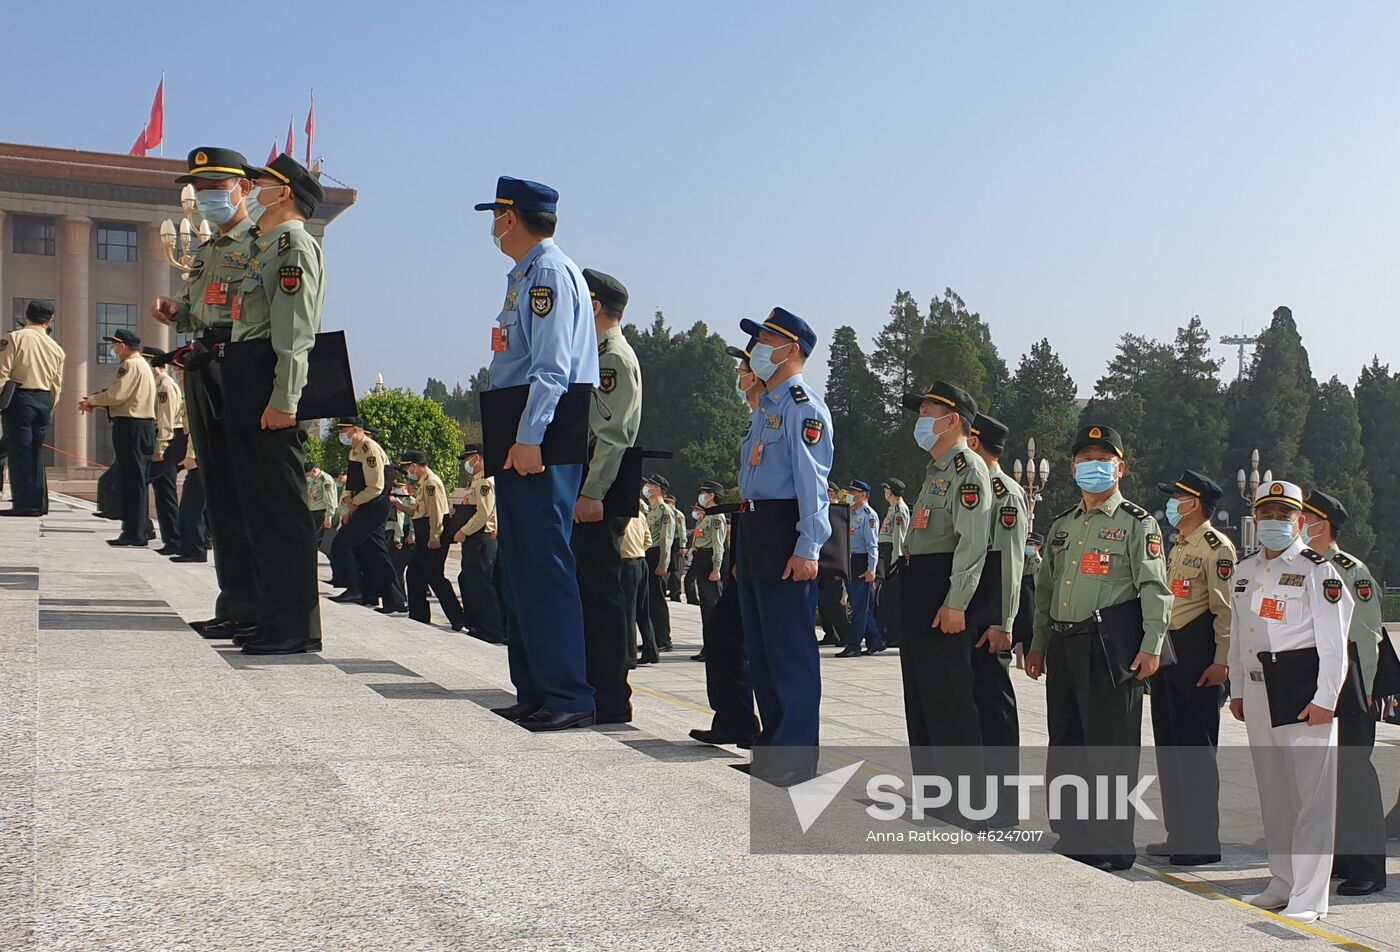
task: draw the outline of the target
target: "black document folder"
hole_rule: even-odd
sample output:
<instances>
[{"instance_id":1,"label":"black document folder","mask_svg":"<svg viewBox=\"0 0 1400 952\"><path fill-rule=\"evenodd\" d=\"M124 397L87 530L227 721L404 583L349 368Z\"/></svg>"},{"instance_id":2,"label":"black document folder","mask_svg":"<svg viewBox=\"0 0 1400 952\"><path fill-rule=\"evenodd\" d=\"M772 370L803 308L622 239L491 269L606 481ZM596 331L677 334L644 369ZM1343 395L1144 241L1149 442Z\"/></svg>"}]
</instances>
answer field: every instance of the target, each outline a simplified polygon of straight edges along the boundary
<instances>
[{"instance_id":1,"label":"black document folder","mask_svg":"<svg viewBox=\"0 0 1400 952\"><path fill-rule=\"evenodd\" d=\"M1140 600L1134 599L1095 611L1096 633L1110 675L1116 687L1137 678L1137 673L1130 668L1140 650L1144 634L1143 614ZM1169 636L1162 642L1160 666L1166 667L1176 663L1175 652Z\"/></svg>"},{"instance_id":2,"label":"black document folder","mask_svg":"<svg viewBox=\"0 0 1400 952\"><path fill-rule=\"evenodd\" d=\"M0 386L0 411L7 409L12 400L14 395L18 388L18 382L10 379Z\"/></svg>"},{"instance_id":3,"label":"black document folder","mask_svg":"<svg viewBox=\"0 0 1400 952\"><path fill-rule=\"evenodd\" d=\"M1299 715L1312 702L1317 690L1320 660L1316 646L1277 652L1261 652L1257 655L1262 665L1272 727L1279 727L1300 724Z\"/></svg>"},{"instance_id":4,"label":"black document folder","mask_svg":"<svg viewBox=\"0 0 1400 952\"><path fill-rule=\"evenodd\" d=\"M1377 669L1373 685L1372 696L1376 698L1382 698L1400 694L1400 659L1387 631L1382 627L1382 637L1379 649Z\"/></svg>"},{"instance_id":5,"label":"black document folder","mask_svg":"<svg viewBox=\"0 0 1400 952\"><path fill-rule=\"evenodd\" d=\"M640 503L640 492L643 480L643 461L647 459L670 459L674 456L671 452L647 450L637 447L631 447L625 451L616 477L602 500L605 518L620 516L633 517L638 516Z\"/></svg>"},{"instance_id":6,"label":"black document folder","mask_svg":"<svg viewBox=\"0 0 1400 952\"><path fill-rule=\"evenodd\" d=\"M799 539L797 528L800 512L797 500L762 500L753 504L753 508L739 515L743 528L749 573L756 581L780 581ZM830 504L829 511L831 534L820 550L818 558L818 575L824 578L846 578L849 573L849 505ZM709 512L724 511L725 507L710 507Z\"/></svg>"},{"instance_id":7,"label":"black document folder","mask_svg":"<svg viewBox=\"0 0 1400 952\"><path fill-rule=\"evenodd\" d=\"M277 356L268 338L216 344L214 348L222 418L226 425L239 429L259 429L262 415L273 393ZM343 331L318 334L308 359L308 379L301 395L296 414L298 421L355 416L357 407L345 335Z\"/></svg>"},{"instance_id":8,"label":"black document folder","mask_svg":"<svg viewBox=\"0 0 1400 952\"><path fill-rule=\"evenodd\" d=\"M547 426L541 447L542 462L545 466L583 464L587 462L589 437L588 416L593 387L589 384L574 384L558 399L551 423ZM486 475L498 476L503 472L507 455L516 441L517 430L529 396L530 385L482 391L479 398L483 430L483 462Z\"/></svg>"},{"instance_id":9,"label":"black document folder","mask_svg":"<svg viewBox=\"0 0 1400 952\"><path fill-rule=\"evenodd\" d=\"M1348 664L1335 710L1336 715L1347 714L1357 716L1369 714L1369 698L1366 692L1361 666L1359 650L1355 642L1349 640L1347 644L1348 650ZM1383 644L1379 646L1383 651L1387 646Z\"/></svg>"}]
</instances>

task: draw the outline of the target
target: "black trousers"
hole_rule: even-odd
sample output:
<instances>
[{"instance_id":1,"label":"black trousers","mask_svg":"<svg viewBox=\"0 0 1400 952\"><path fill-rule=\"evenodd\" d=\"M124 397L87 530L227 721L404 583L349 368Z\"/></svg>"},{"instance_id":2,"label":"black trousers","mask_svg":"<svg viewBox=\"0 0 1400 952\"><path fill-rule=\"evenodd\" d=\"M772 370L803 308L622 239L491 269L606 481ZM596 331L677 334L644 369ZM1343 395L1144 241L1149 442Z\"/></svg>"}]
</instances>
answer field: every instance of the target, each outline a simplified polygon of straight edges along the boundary
<instances>
[{"instance_id":1,"label":"black trousers","mask_svg":"<svg viewBox=\"0 0 1400 952\"><path fill-rule=\"evenodd\" d=\"M1203 672L1215 661L1214 616L1209 611L1170 635L1178 663L1160 669L1151 679L1151 715L1162 794L1164 823L1168 833L1168 849L1175 853L1219 853L1219 779L1216 756L1219 738L1221 687L1195 687Z\"/></svg>"},{"instance_id":2,"label":"black trousers","mask_svg":"<svg viewBox=\"0 0 1400 952\"><path fill-rule=\"evenodd\" d=\"M256 618L259 644L287 646L321 642L315 530L305 503L304 449L305 433L296 426L279 430L229 430L227 436L244 533L256 555L254 583L258 598Z\"/></svg>"},{"instance_id":3,"label":"black trousers","mask_svg":"<svg viewBox=\"0 0 1400 952\"><path fill-rule=\"evenodd\" d=\"M687 604L701 604L699 589L699 582L700 578L696 556L699 550L693 550L693 554L684 576L684 597Z\"/></svg>"},{"instance_id":4,"label":"black trousers","mask_svg":"<svg viewBox=\"0 0 1400 952\"><path fill-rule=\"evenodd\" d=\"M430 549L428 545L430 527L428 518L414 519L415 548L407 569L407 596L410 619L430 625L432 617L427 595L430 590L437 599L450 624L455 628L462 622L463 610L455 591L443 573L451 539L442 539L439 549Z\"/></svg>"},{"instance_id":5,"label":"black trousers","mask_svg":"<svg viewBox=\"0 0 1400 952\"><path fill-rule=\"evenodd\" d=\"M1368 713L1343 710L1338 717L1339 766L1338 770L1339 804L1336 829L1337 854L1333 870L1346 879L1384 882L1386 878L1386 834L1384 810L1379 781L1372 759L1377 724L1373 707Z\"/></svg>"},{"instance_id":6,"label":"black trousers","mask_svg":"<svg viewBox=\"0 0 1400 952\"><path fill-rule=\"evenodd\" d=\"M155 498L156 516L162 542L166 547L179 548L181 539L177 485L178 469L186 454L188 439L183 429L177 428L160 461L151 461L149 469L149 482Z\"/></svg>"},{"instance_id":7,"label":"black trousers","mask_svg":"<svg viewBox=\"0 0 1400 952\"><path fill-rule=\"evenodd\" d=\"M659 662L659 652L650 610L652 573L652 565L648 557L628 561L639 564L640 574L636 595L636 614L637 626L641 641L639 661L650 663Z\"/></svg>"},{"instance_id":8,"label":"black trousers","mask_svg":"<svg viewBox=\"0 0 1400 952\"><path fill-rule=\"evenodd\" d=\"M714 713L712 729L734 738L754 738L759 732L759 723L755 711L753 689L750 677L737 584L727 585L712 607L703 613L702 626L708 702Z\"/></svg>"},{"instance_id":9,"label":"black trousers","mask_svg":"<svg viewBox=\"0 0 1400 952\"><path fill-rule=\"evenodd\" d=\"M360 590L365 600L370 603L382 602L385 606L405 606L407 602L407 573L416 552L417 543L395 543L392 531L386 529L384 533L385 545L392 571L389 590L381 590L379 584L368 580L364 571L364 564L368 564L371 560L361 558L361 583ZM367 550L362 546L360 550L361 555L367 554Z\"/></svg>"},{"instance_id":10,"label":"black trousers","mask_svg":"<svg viewBox=\"0 0 1400 952\"><path fill-rule=\"evenodd\" d=\"M630 519L625 516L607 518L595 523L578 523L573 528L571 544L574 553L583 617L587 678L594 691L597 716L601 719L631 716L631 689L627 679L630 660L630 631L626 624L626 610L621 572L620 539Z\"/></svg>"},{"instance_id":11,"label":"black trousers","mask_svg":"<svg viewBox=\"0 0 1400 952\"><path fill-rule=\"evenodd\" d=\"M647 550L647 561L648 567L647 590L648 613L658 649L672 647L669 613L667 602L667 575L659 576L655 574L660 564L660 547L654 547Z\"/></svg>"},{"instance_id":12,"label":"black trousers","mask_svg":"<svg viewBox=\"0 0 1400 952\"><path fill-rule=\"evenodd\" d=\"M821 619L823 630L829 638L834 636L837 641L844 644L849 636L851 627L851 620L846 608L840 603L844 591L842 579L834 576L824 576L819 579L818 594L818 609Z\"/></svg>"},{"instance_id":13,"label":"black trousers","mask_svg":"<svg viewBox=\"0 0 1400 952\"><path fill-rule=\"evenodd\" d=\"M257 557L247 533L236 476L237 469L224 422L216 416L214 402L207 384L207 369L186 373L184 386L190 438L194 445L206 501L206 517L214 550L215 574L220 588L215 607L215 616L231 621L249 623L257 619L259 597L256 585Z\"/></svg>"},{"instance_id":14,"label":"black trousers","mask_svg":"<svg viewBox=\"0 0 1400 952\"><path fill-rule=\"evenodd\" d=\"M121 538L133 541L146 541L149 516L149 504L147 490L149 464L155 449L156 427L154 420L141 420L114 416L112 420L112 434L115 466L118 474L118 496L122 519Z\"/></svg>"},{"instance_id":15,"label":"black trousers","mask_svg":"<svg viewBox=\"0 0 1400 952\"><path fill-rule=\"evenodd\" d=\"M1016 699L1009 672L1011 653L991 653L984 644L980 649L974 646L986 629L967 640L971 651L971 666L973 678L973 697L976 705L987 770L999 777L1019 774L1019 721ZM1014 816L1014 805L1006 795L998 801L998 817Z\"/></svg>"},{"instance_id":16,"label":"black trousers","mask_svg":"<svg viewBox=\"0 0 1400 952\"><path fill-rule=\"evenodd\" d=\"M482 530L466 538L462 544L459 583L467 625L477 637L493 642L503 642L505 638L502 609L495 579L497 567L497 540Z\"/></svg>"},{"instance_id":17,"label":"black trousers","mask_svg":"<svg viewBox=\"0 0 1400 952\"><path fill-rule=\"evenodd\" d=\"M52 415L52 395L49 391L17 390L3 413L4 429L11 483L12 509L42 512L47 511L47 489L43 461L43 443Z\"/></svg>"},{"instance_id":18,"label":"black trousers","mask_svg":"<svg viewBox=\"0 0 1400 952\"><path fill-rule=\"evenodd\" d=\"M968 629L959 634L948 634L932 628L932 621L949 592L952 555L915 555L901 572L904 576L902 614L905 625L900 652L908 737L911 748L980 746L982 742L977 706L974 698L971 643L977 640Z\"/></svg>"},{"instance_id":19,"label":"black trousers","mask_svg":"<svg viewBox=\"0 0 1400 952\"><path fill-rule=\"evenodd\" d=\"M683 559L679 542L674 542L672 546L668 573L666 577L666 591L669 598L675 601L681 601L683 585L683 569L682 565Z\"/></svg>"},{"instance_id":20,"label":"black trousers","mask_svg":"<svg viewBox=\"0 0 1400 952\"><path fill-rule=\"evenodd\" d=\"M721 597L722 589L721 582L709 580L711 574L715 569L712 549L694 549L690 573L694 576L703 621Z\"/></svg>"},{"instance_id":21,"label":"black trousers","mask_svg":"<svg viewBox=\"0 0 1400 952\"><path fill-rule=\"evenodd\" d=\"M332 544L331 561L335 578L354 589L353 594L378 596L392 599L395 586L395 574L384 532L389 512L389 499L381 495L359 506L351 517L340 526ZM391 607L400 607L403 602L390 602ZM362 591L368 586L372 592ZM310 524L309 512L306 523Z\"/></svg>"},{"instance_id":22,"label":"black trousers","mask_svg":"<svg viewBox=\"0 0 1400 952\"><path fill-rule=\"evenodd\" d=\"M630 663L635 665L638 655L638 633L643 624L650 640L651 660L657 660L654 641L645 608L646 558L639 557L621 560L620 577L622 586L624 617L624 626Z\"/></svg>"},{"instance_id":23,"label":"black trousers","mask_svg":"<svg viewBox=\"0 0 1400 952\"><path fill-rule=\"evenodd\" d=\"M181 553L184 557L202 559L207 558L208 541L207 534L206 505L201 468L186 471L179 507L179 534Z\"/></svg>"}]
</instances>

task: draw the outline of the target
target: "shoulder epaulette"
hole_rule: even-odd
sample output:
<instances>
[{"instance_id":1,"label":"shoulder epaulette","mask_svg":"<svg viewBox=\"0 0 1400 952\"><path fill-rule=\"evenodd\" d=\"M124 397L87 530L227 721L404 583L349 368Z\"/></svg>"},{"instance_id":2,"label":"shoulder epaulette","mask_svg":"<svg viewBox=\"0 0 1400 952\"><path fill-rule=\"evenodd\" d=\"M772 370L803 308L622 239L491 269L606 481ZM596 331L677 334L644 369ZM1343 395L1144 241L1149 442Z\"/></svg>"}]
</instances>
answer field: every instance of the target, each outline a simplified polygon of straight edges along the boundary
<instances>
[{"instance_id":1,"label":"shoulder epaulette","mask_svg":"<svg viewBox=\"0 0 1400 952\"><path fill-rule=\"evenodd\" d=\"M1075 504L1058 514L1051 519L1052 523L1057 521L1060 519L1070 515L1078 508L1078 504Z\"/></svg>"},{"instance_id":2,"label":"shoulder epaulette","mask_svg":"<svg viewBox=\"0 0 1400 952\"><path fill-rule=\"evenodd\" d=\"M1003 481L999 476L992 479L992 488L995 494L998 498L1006 496L1009 491Z\"/></svg>"},{"instance_id":3,"label":"shoulder epaulette","mask_svg":"<svg viewBox=\"0 0 1400 952\"><path fill-rule=\"evenodd\" d=\"M1222 540L1213 530L1207 530L1204 534L1204 539L1213 550L1222 546Z\"/></svg>"},{"instance_id":4,"label":"shoulder epaulette","mask_svg":"<svg viewBox=\"0 0 1400 952\"><path fill-rule=\"evenodd\" d=\"M284 232L278 236L277 251L278 254L285 254L291 250L291 232Z\"/></svg>"},{"instance_id":5,"label":"shoulder epaulette","mask_svg":"<svg viewBox=\"0 0 1400 952\"><path fill-rule=\"evenodd\" d=\"M1339 550L1333 559L1335 563L1348 570L1355 568L1358 563L1346 553Z\"/></svg>"},{"instance_id":6,"label":"shoulder epaulette","mask_svg":"<svg viewBox=\"0 0 1400 952\"><path fill-rule=\"evenodd\" d=\"M961 473L966 470L968 464L963 452L959 451L953 459L953 464L956 472Z\"/></svg>"},{"instance_id":7,"label":"shoulder epaulette","mask_svg":"<svg viewBox=\"0 0 1400 952\"><path fill-rule=\"evenodd\" d=\"M1311 562L1321 565L1327 562L1326 558L1310 548L1304 548L1301 554Z\"/></svg>"},{"instance_id":8,"label":"shoulder epaulette","mask_svg":"<svg viewBox=\"0 0 1400 952\"><path fill-rule=\"evenodd\" d=\"M601 356L608 352L608 341L605 339L599 341L598 348L598 355Z\"/></svg>"},{"instance_id":9,"label":"shoulder epaulette","mask_svg":"<svg viewBox=\"0 0 1400 952\"><path fill-rule=\"evenodd\" d=\"M790 393L795 403L805 403L810 401L810 397L806 394L804 389L799 385L792 385L790 388Z\"/></svg>"},{"instance_id":10,"label":"shoulder epaulette","mask_svg":"<svg viewBox=\"0 0 1400 952\"><path fill-rule=\"evenodd\" d=\"M1120 506L1131 515L1140 520L1144 520L1150 517L1150 513L1141 507L1129 501L1124 500Z\"/></svg>"}]
</instances>

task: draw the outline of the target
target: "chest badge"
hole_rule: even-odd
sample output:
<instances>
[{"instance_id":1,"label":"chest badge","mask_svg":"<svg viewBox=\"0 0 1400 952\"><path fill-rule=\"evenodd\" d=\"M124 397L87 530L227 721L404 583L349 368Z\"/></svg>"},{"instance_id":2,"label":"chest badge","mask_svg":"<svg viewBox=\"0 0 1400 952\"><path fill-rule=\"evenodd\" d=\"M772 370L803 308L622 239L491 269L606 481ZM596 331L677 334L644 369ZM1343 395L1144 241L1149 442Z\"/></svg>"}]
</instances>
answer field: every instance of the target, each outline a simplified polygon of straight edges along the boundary
<instances>
[{"instance_id":1,"label":"chest badge","mask_svg":"<svg viewBox=\"0 0 1400 952\"><path fill-rule=\"evenodd\" d=\"M1119 527L1102 528L1098 534L1099 538L1106 541L1115 542L1121 542L1126 540L1127 536L1127 528Z\"/></svg>"},{"instance_id":2,"label":"chest badge","mask_svg":"<svg viewBox=\"0 0 1400 952\"><path fill-rule=\"evenodd\" d=\"M809 445L816 445L820 440L824 431L824 423L821 419L810 418L803 421L802 436L805 443Z\"/></svg>"},{"instance_id":3,"label":"chest badge","mask_svg":"<svg viewBox=\"0 0 1400 952\"><path fill-rule=\"evenodd\" d=\"M1337 579L1325 579L1322 584L1323 594L1327 602L1332 603L1337 603L1341 598L1343 589L1341 581Z\"/></svg>"}]
</instances>

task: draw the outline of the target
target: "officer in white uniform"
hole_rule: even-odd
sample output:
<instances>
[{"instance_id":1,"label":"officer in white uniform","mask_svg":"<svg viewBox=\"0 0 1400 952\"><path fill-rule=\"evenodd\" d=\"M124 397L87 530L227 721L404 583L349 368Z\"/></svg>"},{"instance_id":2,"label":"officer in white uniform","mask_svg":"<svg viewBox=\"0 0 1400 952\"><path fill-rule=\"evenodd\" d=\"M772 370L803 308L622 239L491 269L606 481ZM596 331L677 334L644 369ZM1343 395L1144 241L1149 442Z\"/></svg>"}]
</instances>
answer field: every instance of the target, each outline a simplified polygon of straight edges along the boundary
<instances>
[{"instance_id":1,"label":"officer in white uniform","mask_svg":"<svg viewBox=\"0 0 1400 952\"><path fill-rule=\"evenodd\" d=\"M1346 669L1346 643L1354 602L1337 572L1324 557L1304 546L1299 533L1304 496L1297 484L1275 480L1260 487L1253 503L1261 550L1238 563L1232 597L1233 614L1229 658L1232 715L1246 723L1257 778L1272 880L1262 893L1246 897L1247 902L1304 924L1326 915L1335 813L1337 725L1333 718ZM1316 690L1293 724L1273 727L1261 655L1315 647L1319 658Z\"/></svg>"}]
</instances>

